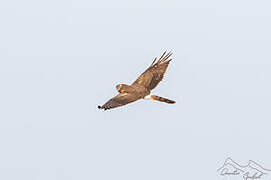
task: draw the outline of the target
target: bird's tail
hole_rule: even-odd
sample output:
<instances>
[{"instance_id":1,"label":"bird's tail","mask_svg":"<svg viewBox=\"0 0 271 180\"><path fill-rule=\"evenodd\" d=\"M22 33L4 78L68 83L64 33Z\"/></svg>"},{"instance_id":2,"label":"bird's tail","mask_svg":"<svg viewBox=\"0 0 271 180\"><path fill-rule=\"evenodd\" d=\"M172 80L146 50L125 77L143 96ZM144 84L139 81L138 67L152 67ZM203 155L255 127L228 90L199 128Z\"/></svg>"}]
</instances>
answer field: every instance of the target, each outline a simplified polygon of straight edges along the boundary
<instances>
[{"instance_id":1,"label":"bird's tail","mask_svg":"<svg viewBox=\"0 0 271 180\"><path fill-rule=\"evenodd\" d=\"M176 103L175 102L175 101L164 98L159 96L153 95L151 95L150 98L152 100L154 100L167 103L172 104Z\"/></svg>"}]
</instances>

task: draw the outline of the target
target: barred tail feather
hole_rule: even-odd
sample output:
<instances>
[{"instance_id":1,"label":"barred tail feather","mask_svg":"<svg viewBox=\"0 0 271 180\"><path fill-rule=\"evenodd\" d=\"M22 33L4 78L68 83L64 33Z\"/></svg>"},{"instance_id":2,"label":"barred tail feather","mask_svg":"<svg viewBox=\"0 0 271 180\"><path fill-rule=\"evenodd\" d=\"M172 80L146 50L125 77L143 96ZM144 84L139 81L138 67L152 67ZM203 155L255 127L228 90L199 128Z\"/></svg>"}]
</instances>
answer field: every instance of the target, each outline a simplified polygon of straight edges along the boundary
<instances>
[{"instance_id":1,"label":"barred tail feather","mask_svg":"<svg viewBox=\"0 0 271 180\"><path fill-rule=\"evenodd\" d=\"M150 99L158 101L167 103L172 104L176 103L175 102L175 101L164 98L159 96L153 95L152 94Z\"/></svg>"}]
</instances>

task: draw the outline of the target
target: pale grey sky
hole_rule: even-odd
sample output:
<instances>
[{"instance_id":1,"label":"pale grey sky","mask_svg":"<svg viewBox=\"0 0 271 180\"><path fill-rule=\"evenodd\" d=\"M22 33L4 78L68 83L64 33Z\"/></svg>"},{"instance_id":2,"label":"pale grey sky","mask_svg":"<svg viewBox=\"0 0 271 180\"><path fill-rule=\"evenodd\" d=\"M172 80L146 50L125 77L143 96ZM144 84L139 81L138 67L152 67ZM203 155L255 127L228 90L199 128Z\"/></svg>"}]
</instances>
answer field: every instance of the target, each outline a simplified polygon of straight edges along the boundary
<instances>
[{"instance_id":1,"label":"pale grey sky","mask_svg":"<svg viewBox=\"0 0 271 180\"><path fill-rule=\"evenodd\" d=\"M271 170L271 130L271 94L271 22L270 1L240 0L203 1L199 0L140 1L126 1L122 0L108 1L67 0L27 1L12 0L0 2L0 142L0 179L9 180L136 180L225 179L219 176L216 171L229 156L241 164L246 164L250 158ZM132 83L150 64L155 56L160 56L165 49L173 52L173 60L164 79L153 93L178 101L173 105L143 100L114 110L104 112L97 109L97 105L101 105L116 94L115 85L122 83Z\"/></svg>"}]
</instances>

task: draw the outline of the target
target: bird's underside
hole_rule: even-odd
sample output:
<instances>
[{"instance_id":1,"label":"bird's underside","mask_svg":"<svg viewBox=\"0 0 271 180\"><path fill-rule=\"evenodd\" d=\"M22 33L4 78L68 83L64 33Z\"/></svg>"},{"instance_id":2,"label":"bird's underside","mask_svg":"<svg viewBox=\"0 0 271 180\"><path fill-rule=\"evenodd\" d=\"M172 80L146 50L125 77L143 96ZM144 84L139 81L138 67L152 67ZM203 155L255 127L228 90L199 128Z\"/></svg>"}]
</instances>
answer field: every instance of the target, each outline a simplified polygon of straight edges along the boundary
<instances>
[{"instance_id":1,"label":"bird's underside","mask_svg":"<svg viewBox=\"0 0 271 180\"><path fill-rule=\"evenodd\" d=\"M121 84L116 86L117 90L118 90L119 94L108 101L102 106L98 106L99 109L103 109L106 110L126 105L127 104L134 102L140 99L145 99L154 100L171 104L175 103L175 101L171 100L161 97L155 95L151 95L151 90L155 88L163 78L169 64L172 59L170 59L172 53L168 53L164 52L162 56L158 59L156 57L150 66L150 67L137 78L137 80L130 85Z\"/></svg>"}]
</instances>

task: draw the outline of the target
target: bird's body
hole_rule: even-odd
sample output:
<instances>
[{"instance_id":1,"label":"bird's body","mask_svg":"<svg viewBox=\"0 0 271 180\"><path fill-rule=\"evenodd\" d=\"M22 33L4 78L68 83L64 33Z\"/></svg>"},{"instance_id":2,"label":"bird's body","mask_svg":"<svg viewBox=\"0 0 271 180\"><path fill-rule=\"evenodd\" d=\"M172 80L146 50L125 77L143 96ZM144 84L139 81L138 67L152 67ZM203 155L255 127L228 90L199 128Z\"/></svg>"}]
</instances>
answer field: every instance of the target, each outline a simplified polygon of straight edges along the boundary
<instances>
[{"instance_id":1,"label":"bird's body","mask_svg":"<svg viewBox=\"0 0 271 180\"><path fill-rule=\"evenodd\" d=\"M143 86L137 84L133 85L132 85L121 84L117 86L117 89L119 93L131 93L136 95L141 98L143 98L149 94L150 94L150 90L149 90Z\"/></svg>"},{"instance_id":2,"label":"bird's body","mask_svg":"<svg viewBox=\"0 0 271 180\"><path fill-rule=\"evenodd\" d=\"M137 78L137 80L130 85L122 84L117 85L116 88L119 93L119 94L108 101L102 106L98 106L99 109L103 109L105 110L125 105L129 103L131 103L140 99L148 99L155 100L172 104L176 102L174 101L154 95L151 95L151 90L155 88L162 79L171 60L171 59L167 60L172 54L173 53L168 53L167 55L165 51L158 61L155 57L153 62L149 68Z\"/></svg>"}]
</instances>

